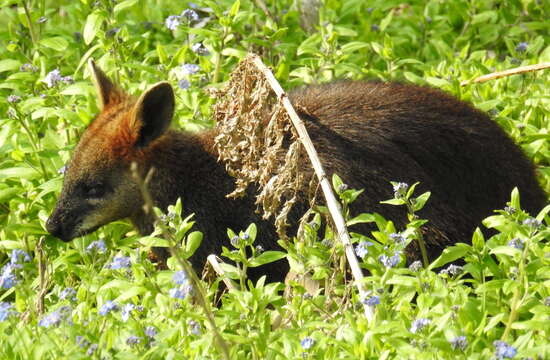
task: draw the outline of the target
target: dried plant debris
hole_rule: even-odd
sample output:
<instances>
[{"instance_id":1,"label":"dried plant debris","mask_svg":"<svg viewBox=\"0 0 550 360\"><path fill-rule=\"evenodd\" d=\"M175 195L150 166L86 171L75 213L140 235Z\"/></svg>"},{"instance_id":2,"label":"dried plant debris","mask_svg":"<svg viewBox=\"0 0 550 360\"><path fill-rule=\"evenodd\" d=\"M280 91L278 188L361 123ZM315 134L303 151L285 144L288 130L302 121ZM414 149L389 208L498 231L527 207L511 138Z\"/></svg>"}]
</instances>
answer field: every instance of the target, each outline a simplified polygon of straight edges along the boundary
<instances>
[{"instance_id":1,"label":"dried plant debris","mask_svg":"<svg viewBox=\"0 0 550 360\"><path fill-rule=\"evenodd\" d=\"M215 146L221 161L225 163L228 173L236 179L236 189L228 197L243 196L251 184L255 184L258 190L256 204L262 209L265 220L274 216L277 232L282 238L286 237L287 218L294 204L301 199L307 198L311 200L317 184L303 148L284 108L270 87L262 72L256 68L251 59L247 58L241 62L233 72L229 83L225 88L217 93L218 101L214 108L217 125L217 135L215 139Z\"/></svg>"}]
</instances>

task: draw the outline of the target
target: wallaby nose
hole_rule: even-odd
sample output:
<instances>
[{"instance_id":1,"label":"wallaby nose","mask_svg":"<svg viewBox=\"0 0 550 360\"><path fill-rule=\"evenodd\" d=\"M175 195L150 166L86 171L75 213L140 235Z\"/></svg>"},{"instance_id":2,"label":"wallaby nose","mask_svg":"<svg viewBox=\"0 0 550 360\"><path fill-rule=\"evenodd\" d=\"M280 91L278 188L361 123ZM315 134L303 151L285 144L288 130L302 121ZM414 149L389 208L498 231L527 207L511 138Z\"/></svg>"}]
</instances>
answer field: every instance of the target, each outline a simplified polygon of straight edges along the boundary
<instances>
[{"instance_id":1,"label":"wallaby nose","mask_svg":"<svg viewBox=\"0 0 550 360\"><path fill-rule=\"evenodd\" d=\"M56 237L61 238L62 229L60 224L58 220L57 220L55 216L55 211L48 219L46 223L46 230L52 235Z\"/></svg>"}]
</instances>

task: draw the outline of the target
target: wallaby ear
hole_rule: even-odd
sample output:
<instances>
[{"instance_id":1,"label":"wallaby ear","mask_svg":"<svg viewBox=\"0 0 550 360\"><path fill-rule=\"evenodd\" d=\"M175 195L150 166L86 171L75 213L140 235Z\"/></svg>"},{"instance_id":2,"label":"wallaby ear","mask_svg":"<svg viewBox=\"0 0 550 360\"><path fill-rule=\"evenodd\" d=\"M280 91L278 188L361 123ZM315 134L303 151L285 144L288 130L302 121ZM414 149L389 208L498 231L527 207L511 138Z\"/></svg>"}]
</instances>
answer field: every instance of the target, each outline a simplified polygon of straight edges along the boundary
<instances>
[{"instance_id":1,"label":"wallaby ear","mask_svg":"<svg viewBox=\"0 0 550 360\"><path fill-rule=\"evenodd\" d=\"M135 146L140 147L144 147L164 133L168 128L171 122L173 116L175 103L174 93L171 85L167 82L159 82L151 87L140 96L134 107L132 123L132 129L137 132Z\"/></svg>"},{"instance_id":2,"label":"wallaby ear","mask_svg":"<svg viewBox=\"0 0 550 360\"><path fill-rule=\"evenodd\" d=\"M117 88L113 83L105 74L95 63L92 58L88 62L89 70L99 98L99 105L101 109L117 101L120 97L120 92Z\"/></svg>"}]
</instances>

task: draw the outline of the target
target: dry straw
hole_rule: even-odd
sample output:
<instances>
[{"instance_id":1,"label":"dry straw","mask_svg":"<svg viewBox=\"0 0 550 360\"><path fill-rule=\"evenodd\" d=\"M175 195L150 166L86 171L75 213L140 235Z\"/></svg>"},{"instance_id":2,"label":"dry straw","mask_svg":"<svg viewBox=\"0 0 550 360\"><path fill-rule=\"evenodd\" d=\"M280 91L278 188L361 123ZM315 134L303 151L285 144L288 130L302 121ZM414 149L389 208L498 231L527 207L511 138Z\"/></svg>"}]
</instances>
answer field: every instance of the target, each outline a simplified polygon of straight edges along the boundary
<instances>
[{"instance_id":1,"label":"dry straw","mask_svg":"<svg viewBox=\"0 0 550 360\"><path fill-rule=\"evenodd\" d=\"M250 53L237 67L232 74L228 86L216 94L219 100L215 107L215 117L217 124L218 134L215 140L215 145L221 160L226 164L226 169L236 180L236 190L227 196L240 196L245 194L250 184L258 188L257 203L263 210L264 218L275 217L275 223L278 233L284 237L287 224L287 217L293 206L299 199L305 200L317 185L312 172L303 166L305 158L304 149L307 154L322 190L339 239L342 243L361 299L365 299L369 294L363 287L363 275L352 246L340 208L314 147L303 123L292 106L286 94L274 77L258 56ZM365 305L365 314L370 321L373 316L373 310Z\"/></svg>"}]
</instances>

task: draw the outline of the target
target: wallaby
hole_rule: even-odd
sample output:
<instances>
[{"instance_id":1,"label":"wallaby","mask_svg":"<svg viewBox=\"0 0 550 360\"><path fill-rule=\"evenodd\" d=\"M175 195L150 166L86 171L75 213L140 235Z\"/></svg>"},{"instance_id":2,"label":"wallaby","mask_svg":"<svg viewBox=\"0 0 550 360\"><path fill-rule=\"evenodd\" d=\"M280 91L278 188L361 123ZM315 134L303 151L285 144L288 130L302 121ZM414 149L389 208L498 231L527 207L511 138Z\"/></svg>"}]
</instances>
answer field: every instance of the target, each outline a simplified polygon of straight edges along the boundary
<instances>
[{"instance_id":1,"label":"wallaby","mask_svg":"<svg viewBox=\"0 0 550 360\"><path fill-rule=\"evenodd\" d=\"M430 201L418 215L430 221L423 227L430 260L435 259L445 247L457 242L468 242L476 226L495 209L503 208L514 187L519 187L523 208L534 213L544 206L547 197L536 180L533 166L518 147L486 114L440 91L431 88L393 83L340 81L331 84L312 86L290 93L290 98L307 128L328 175L339 174L350 187L366 190L352 205L351 212L377 212L392 220L401 228L407 223L405 209L379 203L393 196L390 180L411 183L420 182L416 193L432 190ZM56 206L46 225L51 234L65 241L87 234L114 220L129 218L142 235L152 233L152 219L144 213L142 196L129 167L135 161L142 176L154 167L149 189L156 206L164 209L181 197L185 214L195 213L196 226L204 235L204 241L191 260L197 270L202 270L207 254L221 252L222 245L228 246L227 229L241 230L254 222L258 227L257 243L265 249L279 249L274 225L255 212L256 206L252 195L237 199L225 198L234 188L234 179L228 175L213 146L216 129L195 133L169 130L175 103L172 87L166 81L153 85L136 100L122 91L91 61L90 70L99 98L101 112L83 134L66 171L62 192ZM259 268L251 269L251 278L265 273L270 280L282 280L289 267L285 259ZM419 251L412 243L407 250L408 260L419 258ZM307 208L304 203L297 206L289 222L297 223L300 210ZM304 164L305 171L311 171L309 164Z\"/></svg>"}]
</instances>

